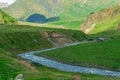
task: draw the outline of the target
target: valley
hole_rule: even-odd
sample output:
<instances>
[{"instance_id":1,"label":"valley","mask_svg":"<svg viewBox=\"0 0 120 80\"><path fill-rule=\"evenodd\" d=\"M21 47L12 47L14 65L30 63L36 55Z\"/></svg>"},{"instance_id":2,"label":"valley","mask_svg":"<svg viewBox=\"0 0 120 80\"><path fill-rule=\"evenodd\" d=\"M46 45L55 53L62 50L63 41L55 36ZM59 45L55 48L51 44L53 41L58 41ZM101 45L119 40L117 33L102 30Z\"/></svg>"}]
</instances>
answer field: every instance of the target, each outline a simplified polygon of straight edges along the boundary
<instances>
[{"instance_id":1,"label":"valley","mask_svg":"<svg viewBox=\"0 0 120 80\"><path fill-rule=\"evenodd\" d=\"M120 8L119 4L120 0L75 0L28 0L30 1L24 0L16 0L13 4L1 8L0 11L0 69L0 80L19 80L15 78L21 78L20 80L77 80L81 78L83 80L120 80L120 56L119 52L120 52L119 48L120 38ZM18 76L22 74L24 76Z\"/></svg>"},{"instance_id":2,"label":"valley","mask_svg":"<svg viewBox=\"0 0 120 80\"><path fill-rule=\"evenodd\" d=\"M108 80L116 79L120 79L116 77L107 77L96 75L89 74L77 73L70 73L56 70L56 69L49 68L41 65L38 66L38 65L34 63L31 65L32 64L28 61L15 56L19 53L26 52L35 50L49 48L54 46L48 41L44 39L40 39L38 32L43 31L52 31L52 28L51 29L49 28L34 27L28 26L22 26L18 25L14 26L6 25L1 25L0 29L1 39L0 37L1 44L0 42L1 46L0 52L1 52L0 64L3 64L0 66L1 71L0 76L1 80L7 80L5 79L15 78L16 75L20 73L24 74L26 79L27 80L33 80L37 79L44 80L55 80L59 78L62 80L72 80L74 79L74 75L78 75L82 76L83 79L88 80L86 79L91 79L91 80L95 78L103 80L109 79ZM42 40L42 44L36 43L37 42L32 39L36 39L36 40L41 42ZM61 31L63 30L57 29L56 30ZM44 78L44 75L48 75L46 76ZM41 44L41 48L40 46ZM54 30L56 29L53 29ZM66 33L66 30L65 31ZM73 35L73 32L72 33ZM31 34L33 35L30 35ZM26 41L27 40L29 41ZM10 68L7 68L8 67ZM14 74L11 74L12 73ZM36 75L33 75L34 74Z\"/></svg>"}]
</instances>

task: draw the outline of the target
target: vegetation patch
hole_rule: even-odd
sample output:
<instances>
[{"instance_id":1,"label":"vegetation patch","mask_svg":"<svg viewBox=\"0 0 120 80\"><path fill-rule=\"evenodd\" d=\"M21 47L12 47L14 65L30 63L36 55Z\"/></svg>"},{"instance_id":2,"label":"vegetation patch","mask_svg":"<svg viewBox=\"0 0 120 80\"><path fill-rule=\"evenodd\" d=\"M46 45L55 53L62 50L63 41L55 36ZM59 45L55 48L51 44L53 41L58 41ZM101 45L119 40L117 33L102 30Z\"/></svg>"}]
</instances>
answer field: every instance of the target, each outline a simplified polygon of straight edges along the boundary
<instances>
[{"instance_id":1,"label":"vegetation patch","mask_svg":"<svg viewBox=\"0 0 120 80\"><path fill-rule=\"evenodd\" d=\"M55 37L53 36L51 36L53 32L55 32L60 35L65 35L61 37L60 38L64 37L63 38L64 40L64 38L68 40L68 39L72 41L69 43L79 41L86 39L86 35L83 32L75 30L70 30L58 29L46 28L36 27L26 26L10 25L12 26L8 25L0 25L1 26L0 29L0 47L8 51L17 52L24 51L28 51L41 49L50 48L54 46L55 46L52 42L56 43L58 41L54 41L55 39ZM57 39L59 37L58 35ZM58 43L59 45L59 42Z\"/></svg>"},{"instance_id":2,"label":"vegetation patch","mask_svg":"<svg viewBox=\"0 0 120 80\"><path fill-rule=\"evenodd\" d=\"M0 11L0 24L6 23L11 24L16 23L16 20L10 16L6 13L1 10Z\"/></svg>"},{"instance_id":3,"label":"vegetation patch","mask_svg":"<svg viewBox=\"0 0 120 80\"><path fill-rule=\"evenodd\" d=\"M90 43L82 44L75 46L68 47L60 49L58 49L51 51L40 53L36 55L38 55L48 58L59 61L63 63L65 63L81 66L95 67L105 69L120 71L120 64L116 61L119 61L120 60L119 56L120 56L119 54L120 50L118 49L119 47L120 38L116 38L115 40L111 40L102 42L94 42Z\"/></svg>"},{"instance_id":4,"label":"vegetation patch","mask_svg":"<svg viewBox=\"0 0 120 80\"><path fill-rule=\"evenodd\" d=\"M38 65L40 66L37 66L35 65L28 62L28 61L18 58L12 57L16 55L12 54L14 53L6 52L4 49L0 48L0 65L1 63L0 68L0 80L14 80L17 75L19 74L23 74L25 78L25 80L74 80L74 76L77 75L81 76L82 79L87 80L94 80L92 79L101 80L120 80L119 78L115 77L107 77L96 75L88 74L72 73L64 72L53 69L46 67Z\"/></svg>"}]
</instances>

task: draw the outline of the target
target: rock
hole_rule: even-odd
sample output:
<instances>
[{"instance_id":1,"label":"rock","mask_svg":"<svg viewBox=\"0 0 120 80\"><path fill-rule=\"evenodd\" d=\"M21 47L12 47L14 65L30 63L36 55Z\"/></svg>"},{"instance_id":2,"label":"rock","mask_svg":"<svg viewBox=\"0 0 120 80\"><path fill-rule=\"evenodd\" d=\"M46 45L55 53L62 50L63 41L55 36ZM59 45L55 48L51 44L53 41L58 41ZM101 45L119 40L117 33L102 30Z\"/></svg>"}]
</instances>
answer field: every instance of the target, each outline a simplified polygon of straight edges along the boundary
<instances>
[{"instance_id":1,"label":"rock","mask_svg":"<svg viewBox=\"0 0 120 80\"><path fill-rule=\"evenodd\" d=\"M120 30L120 22L118 25L118 30Z\"/></svg>"},{"instance_id":2,"label":"rock","mask_svg":"<svg viewBox=\"0 0 120 80\"><path fill-rule=\"evenodd\" d=\"M98 38L98 41L105 41L105 38Z\"/></svg>"},{"instance_id":3,"label":"rock","mask_svg":"<svg viewBox=\"0 0 120 80\"><path fill-rule=\"evenodd\" d=\"M24 75L22 74L18 74L15 79L16 80L25 80L24 77Z\"/></svg>"},{"instance_id":4,"label":"rock","mask_svg":"<svg viewBox=\"0 0 120 80\"><path fill-rule=\"evenodd\" d=\"M80 76L79 75L75 75L74 78L74 80L82 80Z\"/></svg>"}]
</instances>

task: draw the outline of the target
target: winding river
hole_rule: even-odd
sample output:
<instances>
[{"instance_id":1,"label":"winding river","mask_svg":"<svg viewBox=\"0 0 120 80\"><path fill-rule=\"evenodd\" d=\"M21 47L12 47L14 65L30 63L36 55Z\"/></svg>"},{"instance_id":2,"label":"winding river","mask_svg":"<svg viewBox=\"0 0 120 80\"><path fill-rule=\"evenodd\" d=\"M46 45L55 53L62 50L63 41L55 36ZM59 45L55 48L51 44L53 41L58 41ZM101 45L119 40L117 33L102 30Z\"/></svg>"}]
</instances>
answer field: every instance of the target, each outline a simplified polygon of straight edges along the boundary
<instances>
[{"instance_id":1,"label":"winding river","mask_svg":"<svg viewBox=\"0 0 120 80\"><path fill-rule=\"evenodd\" d=\"M40 64L45 66L57 69L62 71L73 72L87 73L94 74L102 75L107 76L113 76L120 77L120 72L114 71L105 70L94 68L83 67L79 66L75 66L66 64L60 63L56 61L50 60L43 57L37 56L34 54L39 53L49 51L57 49L66 47L71 46L72 46L85 43L94 42L92 41L82 41L84 42L79 42L71 44L70 44L63 46L52 48L42 50L30 52L19 54L18 56L29 60Z\"/></svg>"}]
</instances>

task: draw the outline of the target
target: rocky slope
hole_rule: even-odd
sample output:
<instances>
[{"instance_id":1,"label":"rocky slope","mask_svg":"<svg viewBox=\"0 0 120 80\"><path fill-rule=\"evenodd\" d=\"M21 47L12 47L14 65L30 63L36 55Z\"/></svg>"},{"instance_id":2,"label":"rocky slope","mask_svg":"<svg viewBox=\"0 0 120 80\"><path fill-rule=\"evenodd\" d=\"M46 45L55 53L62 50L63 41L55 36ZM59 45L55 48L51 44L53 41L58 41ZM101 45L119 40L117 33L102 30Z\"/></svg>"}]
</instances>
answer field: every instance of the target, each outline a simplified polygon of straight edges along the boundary
<instances>
[{"instance_id":1,"label":"rocky slope","mask_svg":"<svg viewBox=\"0 0 120 80\"><path fill-rule=\"evenodd\" d=\"M115 6L113 7L112 7L108 9L104 9L100 11L95 12L88 16L88 17L84 23L80 26L80 30L85 31L83 32L88 33L92 31L98 24L102 22L106 23L107 24L100 27L102 28L103 26L103 28L107 25L111 24L110 21L108 24L108 20L110 20L117 23L118 25L118 29L119 27L119 17L118 17L120 14L120 6ZM108 27L112 28L110 26ZM112 26L114 24L111 25Z\"/></svg>"}]
</instances>

